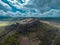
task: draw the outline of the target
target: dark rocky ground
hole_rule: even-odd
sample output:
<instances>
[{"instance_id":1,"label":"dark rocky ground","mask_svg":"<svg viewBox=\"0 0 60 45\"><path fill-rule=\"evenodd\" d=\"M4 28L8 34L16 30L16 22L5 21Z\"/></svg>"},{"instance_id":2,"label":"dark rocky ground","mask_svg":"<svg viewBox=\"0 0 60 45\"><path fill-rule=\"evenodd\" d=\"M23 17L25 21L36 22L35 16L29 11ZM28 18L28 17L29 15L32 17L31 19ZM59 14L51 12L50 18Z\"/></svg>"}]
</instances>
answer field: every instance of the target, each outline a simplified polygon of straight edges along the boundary
<instances>
[{"instance_id":1,"label":"dark rocky ground","mask_svg":"<svg viewBox=\"0 0 60 45\"><path fill-rule=\"evenodd\" d=\"M56 27L43 23L39 21L41 20L36 19L26 19L19 22L16 22L16 24L13 24L5 27L5 30L7 31L3 32L2 33L0 36L0 45L60 45L59 41L60 43L60 35L59 37L60 33L59 31Z\"/></svg>"}]
</instances>

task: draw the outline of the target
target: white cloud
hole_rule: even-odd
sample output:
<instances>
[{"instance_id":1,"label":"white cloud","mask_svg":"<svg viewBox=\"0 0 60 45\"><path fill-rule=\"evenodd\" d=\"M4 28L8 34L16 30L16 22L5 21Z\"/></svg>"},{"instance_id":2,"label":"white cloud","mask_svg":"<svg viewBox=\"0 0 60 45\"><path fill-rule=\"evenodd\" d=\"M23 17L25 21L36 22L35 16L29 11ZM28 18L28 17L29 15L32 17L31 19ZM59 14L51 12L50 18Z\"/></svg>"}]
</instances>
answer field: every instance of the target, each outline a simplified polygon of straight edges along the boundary
<instances>
[{"instance_id":1,"label":"white cloud","mask_svg":"<svg viewBox=\"0 0 60 45\"><path fill-rule=\"evenodd\" d=\"M42 16L43 17L60 17L60 10L52 9L51 10L43 13Z\"/></svg>"},{"instance_id":2,"label":"white cloud","mask_svg":"<svg viewBox=\"0 0 60 45\"><path fill-rule=\"evenodd\" d=\"M11 7L7 4L3 2L0 0L0 4L10 10L11 10Z\"/></svg>"},{"instance_id":3,"label":"white cloud","mask_svg":"<svg viewBox=\"0 0 60 45\"><path fill-rule=\"evenodd\" d=\"M28 4L29 0L23 0L21 1L25 3L21 4L18 0L8 0L9 3L15 7L19 9L22 8L23 8L23 6Z\"/></svg>"},{"instance_id":4,"label":"white cloud","mask_svg":"<svg viewBox=\"0 0 60 45\"><path fill-rule=\"evenodd\" d=\"M60 10L52 9L51 10L43 13L40 13L36 11L35 13L31 12L31 10L29 11L24 12L26 13L22 13L18 11L14 12L9 11L5 12L2 10L0 10L0 16L4 16L7 17L5 16L10 17L60 17Z\"/></svg>"}]
</instances>

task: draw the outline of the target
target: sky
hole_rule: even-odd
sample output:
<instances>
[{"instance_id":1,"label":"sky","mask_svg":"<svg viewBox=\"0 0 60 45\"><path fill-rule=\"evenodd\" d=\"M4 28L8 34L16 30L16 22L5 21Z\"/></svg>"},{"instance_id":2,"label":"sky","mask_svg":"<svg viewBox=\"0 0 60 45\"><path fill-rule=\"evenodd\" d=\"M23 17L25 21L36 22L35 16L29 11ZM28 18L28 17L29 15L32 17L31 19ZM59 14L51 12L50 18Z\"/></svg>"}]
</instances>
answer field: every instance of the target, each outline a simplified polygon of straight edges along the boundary
<instances>
[{"instance_id":1,"label":"sky","mask_svg":"<svg viewBox=\"0 0 60 45\"><path fill-rule=\"evenodd\" d=\"M60 17L60 0L0 0L0 16L7 17Z\"/></svg>"}]
</instances>

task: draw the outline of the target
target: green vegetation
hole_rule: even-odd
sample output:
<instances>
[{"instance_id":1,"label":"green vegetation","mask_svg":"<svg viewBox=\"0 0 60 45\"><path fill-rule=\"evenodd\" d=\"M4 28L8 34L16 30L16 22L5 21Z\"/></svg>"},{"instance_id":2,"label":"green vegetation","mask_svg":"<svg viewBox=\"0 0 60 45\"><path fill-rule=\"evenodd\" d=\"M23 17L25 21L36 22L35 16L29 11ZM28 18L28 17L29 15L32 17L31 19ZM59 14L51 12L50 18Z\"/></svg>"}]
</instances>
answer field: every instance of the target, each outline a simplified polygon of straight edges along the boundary
<instances>
[{"instance_id":1,"label":"green vegetation","mask_svg":"<svg viewBox=\"0 0 60 45\"><path fill-rule=\"evenodd\" d=\"M20 28L20 27L18 28L18 24L12 25L10 27L13 27L12 30L15 30L16 29L16 31L15 32L13 32L14 34L11 35L8 35L9 33L7 35L5 35L5 38L2 41L0 41L0 45L20 45L21 41L20 41L20 38L22 41L23 37L25 38L26 37L28 38L28 42L29 42L29 44L33 45L32 44L36 44L36 45L51 45L53 39L54 40L57 32L57 29L55 27L52 26L41 22L36 25L34 25L32 26L30 25L30 27L29 27L29 24L27 26L28 28L24 27L25 25L23 26L24 30ZM8 28L8 31L10 28ZM22 31L22 32L19 32L19 31ZM19 25L20 26L20 25ZM18 29L17 28L18 28ZM23 31L22 31L23 30ZM21 38L22 38L22 39Z\"/></svg>"},{"instance_id":2,"label":"green vegetation","mask_svg":"<svg viewBox=\"0 0 60 45\"><path fill-rule=\"evenodd\" d=\"M7 37L6 38L5 40L1 42L1 45L19 45L19 42L17 33L16 33L12 35Z\"/></svg>"}]
</instances>

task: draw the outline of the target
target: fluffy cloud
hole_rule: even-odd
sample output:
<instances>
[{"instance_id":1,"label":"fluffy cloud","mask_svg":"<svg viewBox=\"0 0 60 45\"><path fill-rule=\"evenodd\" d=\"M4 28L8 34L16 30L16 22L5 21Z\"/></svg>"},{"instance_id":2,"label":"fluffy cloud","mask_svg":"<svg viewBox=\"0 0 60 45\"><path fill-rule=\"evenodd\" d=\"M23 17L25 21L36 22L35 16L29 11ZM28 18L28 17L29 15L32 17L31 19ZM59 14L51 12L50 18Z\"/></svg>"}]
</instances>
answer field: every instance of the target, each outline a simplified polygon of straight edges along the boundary
<instances>
[{"instance_id":1,"label":"fluffy cloud","mask_svg":"<svg viewBox=\"0 0 60 45\"><path fill-rule=\"evenodd\" d=\"M7 17L60 17L60 10L51 9L50 11L44 13L40 13L36 11L36 12L33 10L26 11L25 13L21 13L18 11L14 12L8 11L9 12L4 12L2 9L0 12L0 16Z\"/></svg>"},{"instance_id":2,"label":"fluffy cloud","mask_svg":"<svg viewBox=\"0 0 60 45\"><path fill-rule=\"evenodd\" d=\"M23 8L23 6L28 4L29 0L8 0L9 3L15 7L19 9L22 8Z\"/></svg>"},{"instance_id":3,"label":"fluffy cloud","mask_svg":"<svg viewBox=\"0 0 60 45\"><path fill-rule=\"evenodd\" d=\"M0 7L1 5L5 8L11 10L11 7L7 4L0 0Z\"/></svg>"},{"instance_id":4,"label":"fluffy cloud","mask_svg":"<svg viewBox=\"0 0 60 45\"><path fill-rule=\"evenodd\" d=\"M10 17L60 17L60 0L6 0L6 2L2 0L0 0L0 16L4 16L7 17L5 16ZM4 12L4 10L5 10L5 11ZM15 11L15 12L14 13L14 11ZM21 13L22 12L24 13Z\"/></svg>"},{"instance_id":5,"label":"fluffy cloud","mask_svg":"<svg viewBox=\"0 0 60 45\"><path fill-rule=\"evenodd\" d=\"M15 12L9 11L6 12L2 10L0 10L0 16L7 17L31 17L35 15L36 14L38 14L38 11L35 9L28 9L28 10L24 12L26 13L22 13L18 11Z\"/></svg>"},{"instance_id":6,"label":"fluffy cloud","mask_svg":"<svg viewBox=\"0 0 60 45\"><path fill-rule=\"evenodd\" d=\"M28 8L35 8L39 10L40 12L44 12L48 11L52 9L60 9L60 0L32 0L31 2L33 3L31 5L27 5Z\"/></svg>"},{"instance_id":7,"label":"fluffy cloud","mask_svg":"<svg viewBox=\"0 0 60 45\"><path fill-rule=\"evenodd\" d=\"M10 9L12 8L12 10L15 10L13 9L14 6L15 8L20 10L22 8L34 8L39 10L37 11L43 12L50 11L48 10L55 9L60 9L60 0L6 0L8 2L3 2L3 0L0 0L0 5L2 5L7 8ZM11 7L12 5L13 7ZM7 9L7 11L8 11L8 10ZM5 1L5 0L4 0L4 1Z\"/></svg>"},{"instance_id":8,"label":"fluffy cloud","mask_svg":"<svg viewBox=\"0 0 60 45\"><path fill-rule=\"evenodd\" d=\"M42 16L47 17L60 17L60 10L52 9L51 10L43 13Z\"/></svg>"}]
</instances>

